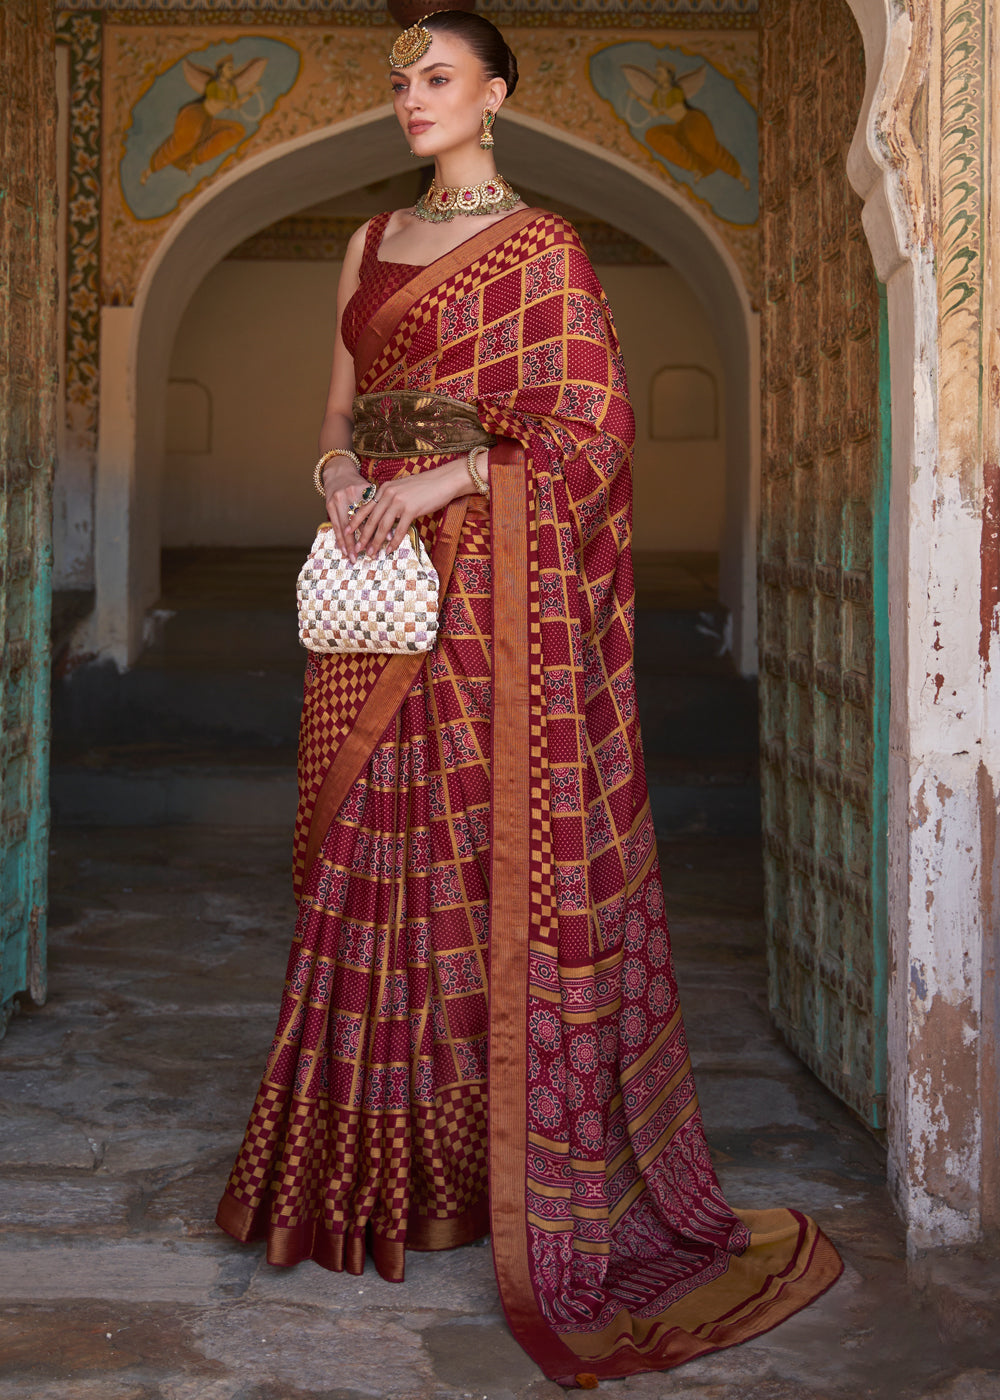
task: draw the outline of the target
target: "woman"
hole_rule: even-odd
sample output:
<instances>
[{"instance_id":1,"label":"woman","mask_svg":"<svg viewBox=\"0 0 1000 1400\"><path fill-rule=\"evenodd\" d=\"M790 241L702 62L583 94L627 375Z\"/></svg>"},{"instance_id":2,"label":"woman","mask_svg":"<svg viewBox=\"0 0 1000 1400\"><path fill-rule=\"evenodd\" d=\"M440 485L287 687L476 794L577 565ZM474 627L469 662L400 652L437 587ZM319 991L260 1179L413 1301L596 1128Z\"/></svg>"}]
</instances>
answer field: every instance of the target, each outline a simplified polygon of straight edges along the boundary
<instances>
[{"instance_id":1,"label":"woman","mask_svg":"<svg viewBox=\"0 0 1000 1400\"><path fill-rule=\"evenodd\" d=\"M573 229L560 217L525 207L494 169L489 130L518 70L498 30L477 15L443 10L402 34L392 50L394 109L416 155L435 158L435 183L415 208L374 218L350 243L339 298L339 329L318 471L336 538L350 554L395 548L416 519L447 587L438 644L429 657L313 656L308 667L301 747L296 879L301 903L276 1040L218 1222L240 1240L265 1237L274 1264L312 1258L327 1268L361 1273L367 1247L384 1278L402 1280L405 1249L449 1248L491 1231L500 1292L514 1334L551 1377L565 1386L669 1366L763 1332L825 1290L841 1271L835 1250L811 1221L787 1210L734 1214L720 1193L703 1135L674 982L640 743L633 677L629 454L635 428L609 306ZM449 216L479 198L478 213Z\"/></svg>"}]
</instances>

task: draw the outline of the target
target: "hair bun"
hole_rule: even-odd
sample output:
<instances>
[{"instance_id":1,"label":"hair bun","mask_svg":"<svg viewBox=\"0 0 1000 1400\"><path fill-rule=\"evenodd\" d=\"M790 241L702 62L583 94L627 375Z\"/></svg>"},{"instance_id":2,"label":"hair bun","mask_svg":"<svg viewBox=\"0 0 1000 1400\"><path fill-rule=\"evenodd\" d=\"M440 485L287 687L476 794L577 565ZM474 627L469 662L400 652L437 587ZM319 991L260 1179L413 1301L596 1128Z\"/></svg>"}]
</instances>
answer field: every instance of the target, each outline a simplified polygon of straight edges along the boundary
<instances>
[{"instance_id":1,"label":"hair bun","mask_svg":"<svg viewBox=\"0 0 1000 1400\"><path fill-rule=\"evenodd\" d=\"M507 86L507 96L512 95L518 81L518 66L516 57L512 50L505 42L508 64L508 73L505 79Z\"/></svg>"}]
</instances>

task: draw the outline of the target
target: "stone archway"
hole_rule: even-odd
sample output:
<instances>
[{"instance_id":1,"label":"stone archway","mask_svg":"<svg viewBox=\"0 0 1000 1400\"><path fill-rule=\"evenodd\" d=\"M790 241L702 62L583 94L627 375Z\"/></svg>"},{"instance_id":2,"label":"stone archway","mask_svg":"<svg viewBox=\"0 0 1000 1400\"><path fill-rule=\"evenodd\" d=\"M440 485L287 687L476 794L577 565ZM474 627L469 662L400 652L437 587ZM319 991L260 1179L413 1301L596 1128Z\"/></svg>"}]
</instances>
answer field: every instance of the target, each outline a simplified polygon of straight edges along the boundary
<instances>
[{"instance_id":1,"label":"stone archway","mask_svg":"<svg viewBox=\"0 0 1000 1400\"><path fill-rule=\"evenodd\" d=\"M133 308L107 308L102 319L102 428L98 467L97 627L102 649L127 666L141 648L143 619L159 592L159 498L169 357L182 313L203 276L236 244L278 218L371 181L410 168L391 108L381 108L335 127L308 134L236 169L191 204L169 232L145 271ZM755 536L758 421L757 318L733 258L718 237L691 206L658 181L592 145L558 132L533 119L511 113L504 124L504 165L510 177L599 215L614 207L618 225L663 255L690 283L712 317L724 359L728 405L726 511L720 592L732 615L734 656L741 671L752 672L756 664Z\"/></svg>"}]
</instances>

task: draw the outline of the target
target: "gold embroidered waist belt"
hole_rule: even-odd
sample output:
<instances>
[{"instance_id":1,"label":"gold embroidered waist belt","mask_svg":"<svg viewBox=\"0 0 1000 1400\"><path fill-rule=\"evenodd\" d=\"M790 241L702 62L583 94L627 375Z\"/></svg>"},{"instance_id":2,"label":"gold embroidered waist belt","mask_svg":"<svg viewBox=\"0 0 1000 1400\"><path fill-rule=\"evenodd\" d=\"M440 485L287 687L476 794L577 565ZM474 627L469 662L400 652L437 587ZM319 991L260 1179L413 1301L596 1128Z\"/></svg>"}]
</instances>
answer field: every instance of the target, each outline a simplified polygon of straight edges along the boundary
<instances>
[{"instance_id":1,"label":"gold embroidered waist belt","mask_svg":"<svg viewBox=\"0 0 1000 1400\"><path fill-rule=\"evenodd\" d=\"M457 456L477 446L494 446L497 440L480 423L474 406L445 395L406 390L358 395L353 404L354 423L353 447L360 455L375 458L389 458L452 453Z\"/></svg>"}]
</instances>

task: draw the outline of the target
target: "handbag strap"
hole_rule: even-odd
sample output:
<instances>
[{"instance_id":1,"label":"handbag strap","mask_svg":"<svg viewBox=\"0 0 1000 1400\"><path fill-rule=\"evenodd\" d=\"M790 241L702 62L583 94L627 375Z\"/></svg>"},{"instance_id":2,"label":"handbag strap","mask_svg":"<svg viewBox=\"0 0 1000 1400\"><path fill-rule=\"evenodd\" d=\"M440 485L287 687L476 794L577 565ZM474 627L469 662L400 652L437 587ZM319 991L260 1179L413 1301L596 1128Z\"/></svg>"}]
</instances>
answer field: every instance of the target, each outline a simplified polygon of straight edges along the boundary
<instances>
[{"instance_id":1,"label":"handbag strap","mask_svg":"<svg viewBox=\"0 0 1000 1400\"><path fill-rule=\"evenodd\" d=\"M309 827L303 871L304 879L320 853L331 824L355 782L412 688L427 657L427 653L390 655L349 734L341 745L324 778L317 794ZM435 542L432 561L439 578L439 614L452 574L463 526L470 503L478 498L472 493L453 501L447 508Z\"/></svg>"}]
</instances>

